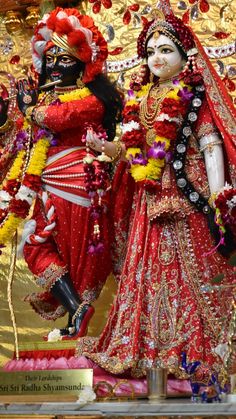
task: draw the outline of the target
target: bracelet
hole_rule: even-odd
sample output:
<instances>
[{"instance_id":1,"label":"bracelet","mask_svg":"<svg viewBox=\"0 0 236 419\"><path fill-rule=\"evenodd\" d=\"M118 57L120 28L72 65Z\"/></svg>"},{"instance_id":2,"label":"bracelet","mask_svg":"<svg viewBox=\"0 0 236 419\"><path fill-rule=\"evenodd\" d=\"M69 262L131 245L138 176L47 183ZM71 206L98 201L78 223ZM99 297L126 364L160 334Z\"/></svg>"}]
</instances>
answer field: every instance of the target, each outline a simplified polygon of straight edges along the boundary
<instances>
[{"instance_id":1,"label":"bracelet","mask_svg":"<svg viewBox=\"0 0 236 419\"><path fill-rule=\"evenodd\" d=\"M25 114L26 120L30 123L34 122L33 121L32 116L34 110L34 106L31 106L27 108Z\"/></svg>"},{"instance_id":2,"label":"bracelet","mask_svg":"<svg viewBox=\"0 0 236 419\"><path fill-rule=\"evenodd\" d=\"M113 141L113 143L116 147L116 151L114 156L110 158L112 159L111 160L113 163L119 160L121 156L122 152L122 146L120 141Z\"/></svg>"},{"instance_id":3,"label":"bracelet","mask_svg":"<svg viewBox=\"0 0 236 419\"><path fill-rule=\"evenodd\" d=\"M38 106L34 107L31 117L32 121L34 122L39 126L44 127L45 112L44 112L46 107L45 106L37 107Z\"/></svg>"},{"instance_id":4,"label":"bracelet","mask_svg":"<svg viewBox=\"0 0 236 419\"><path fill-rule=\"evenodd\" d=\"M5 123L1 126L0 127L0 134L6 133L7 131L11 129L13 125L13 121L11 119L7 119Z\"/></svg>"},{"instance_id":5,"label":"bracelet","mask_svg":"<svg viewBox=\"0 0 236 419\"><path fill-rule=\"evenodd\" d=\"M79 316L84 307L84 306L89 305L90 305L87 301L83 301L79 306L72 317L72 325L76 324L75 323L76 318Z\"/></svg>"},{"instance_id":6,"label":"bracelet","mask_svg":"<svg viewBox=\"0 0 236 419\"><path fill-rule=\"evenodd\" d=\"M205 145L200 148L200 152L202 152L206 150L206 149L210 152L208 153L212 153L213 149L214 146L222 144L222 141L221 140L217 140L217 141L212 142Z\"/></svg>"}]
</instances>

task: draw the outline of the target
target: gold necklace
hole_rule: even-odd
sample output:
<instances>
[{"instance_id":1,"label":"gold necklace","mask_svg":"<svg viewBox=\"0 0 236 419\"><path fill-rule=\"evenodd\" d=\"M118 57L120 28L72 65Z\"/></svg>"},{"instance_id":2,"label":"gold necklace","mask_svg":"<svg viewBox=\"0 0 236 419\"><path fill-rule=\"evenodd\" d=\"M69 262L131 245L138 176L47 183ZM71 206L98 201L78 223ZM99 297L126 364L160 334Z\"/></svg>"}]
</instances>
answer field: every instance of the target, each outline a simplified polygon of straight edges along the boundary
<instances>
[{"instance_id":1,"label":"gold necklace","mask_svg":"<svg viewBox=\"0 0 236 419\"><path fill-rule=\"evenodd\" d=\"M170 87L166 87L161 90L160 91L159 86L155 86L153 89L152 85L148 93L142 100L140 104L140 113L139 111L140 120L143 125L146 129L150 129L152 128L156 118L156 116L160 109L160 105L163 99L166 95L167 93L170 89ZM152 103L150 105L150 99Z\"/></svg>"},{"instance_id":2,"label":"gold necklace","mask_svg":"<svg viewBox=\"0 0 236 419\"><path fill-rule=\"evenodd\" d=\"M156 117L160 110L160 106L162 102L168 91L170 91L172 87L165 87L162 89L159 88L159 86L151 86L146 96L142 100L140 104L140 108L139 113L140 121L144 127L148 130L147 135L147 142L150 146L152 144L156 136L155 131L153 127ZM149 103L151 99L151 104Z\"/></svg>"}]
</instances>

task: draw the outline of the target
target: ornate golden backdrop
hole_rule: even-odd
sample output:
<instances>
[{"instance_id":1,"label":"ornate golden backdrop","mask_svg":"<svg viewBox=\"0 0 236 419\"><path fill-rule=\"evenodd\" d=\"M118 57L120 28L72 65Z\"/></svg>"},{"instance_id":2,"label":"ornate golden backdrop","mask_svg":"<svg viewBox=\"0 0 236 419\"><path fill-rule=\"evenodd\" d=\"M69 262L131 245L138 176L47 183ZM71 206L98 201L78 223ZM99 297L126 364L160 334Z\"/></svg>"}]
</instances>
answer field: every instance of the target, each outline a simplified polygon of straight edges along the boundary
<instances>
[{"instance_id":1,"label":"ornate golden backdrop","mask_svg":"<svg viewBox=\"0 0 236 419\"><path fill-rule=\"evenodd\" d=\"M236 58L233 54L235 33L233 18L236 12L236 4L231 0L208 0L209 6L209 11L202 13L199 6L203 0L196 0L191 6L187 0L179 1L173 0L171 3L174 11L180 16L187 12L190 16L190 24L210 54L215 57L212 61L216 69L224 80L234 101L236 101L235 83L236 79ZM137 69L127 69L139 64L136 58L136 40L142 24L142 18L146 18L151 6L155 6L155 2L140 0L137 4L132 0L113 0L112 8L106 10L102 4L100 13L93 13L93 3L87 3L87 13L92 15L108 41L110 54L107 70L118 82L121 86L126 84L129 73ZM14 0L5 0L0 7L0 70L10 72L17 78L25 77L30 70L31 63L30 48L30 39L32 35L32 30L26 22L26 18L31 11L25 9L30 6L37 6L40 1ZM18 259L12 291L12 298L16 319L19 343L38 340L51 328L64 324L65 318L53 324L45 321L38 317L22 299L28 293L34 291L36 287L32 276L22 260ZM9 276L9 260L10 248L3 251L1 259L0 282L0 296L1 300L0 315L0 339L1 343L0 356L0 363L4 364L12 355L14 348L14 338L7 298L7 280ZM89 331L90 334L98 334L104 325L108 310L116 289L115 281L110 277L99 299L96 303L96 312ZM6 17L6 11L15 10L15 15L10 15L10 19L14 21L10 28L6 32L6 25L9 20L9 12ZM128 25L123 23L124 16L130 21ZM0 76L0 83L8 80ZM66 2L55 2L61 4Z\"/></svg>"}]
</instances>

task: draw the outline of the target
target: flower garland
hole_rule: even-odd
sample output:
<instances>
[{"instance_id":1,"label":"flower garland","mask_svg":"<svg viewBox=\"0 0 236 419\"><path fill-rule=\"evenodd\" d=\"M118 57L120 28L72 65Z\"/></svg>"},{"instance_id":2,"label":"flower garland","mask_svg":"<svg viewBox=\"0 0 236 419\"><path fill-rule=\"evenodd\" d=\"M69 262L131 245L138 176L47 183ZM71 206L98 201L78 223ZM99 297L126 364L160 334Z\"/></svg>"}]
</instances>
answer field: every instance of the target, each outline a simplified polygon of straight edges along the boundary
<instances>
[{"instance_id":1,"label":"flower garland","mask_svg":"<svg viewBox=\"0 0 236 419\"><path fill-rule=\"evenodd\" d=\"M86 87L83 87L85 88L73 90L67 93L62 94L60 95L59 93L58 97L60 101L62 103L71 101L84 99L84 98L89 96L92 94L90 90Z\"/></svg>"},{"instance_id":2,"label":"flower garland","mask_svg":"<svg viewBox=\"0 0 236 419\"><path fill-rule=\"evenodd\" d=\"M55 91L57 98L60 102L61 103L69 102L71 101L80 100L85 98L91 95L93 93L86 87L82 87L84 88L80 88L63 93L60 93L60 90L58 93ZM39 101L45 96L44 92L39 95Z\"/></svg>"},{"instance_id":3,"label":"flower garland","mask_svg":"<svg viewBox=\"0 0 236 419\"><path fill-rule=\"evenodd\" d=\"M6 176L2 189L0 191L0 246L3 247L13 236L16 230L24 219L28 216L30 208L41 186L41 175L46 164L49 146L55 144L55 139L52 133L46 129L39 129L32 141L31 127L26 118L22 119L17 125L19 129L15 139L15 145L16 157L9 171ZM61 103L74 100L82 99L92 94L90 90L86 87L67 93L58 95L58 99ZM39 95L39 103L44 95ZM33 148L31 143L33 141Z\"/></svg>"},{"instance_id":4,"label":"flower garland","mask_svg":"<svg viewBox=\"0 0 236 419\"><path fill-rule=\"evenodd\" d=\"M17 155L9 172L6 177L6 181L0 193L0 207L1 211L0 216L1 221L0 230L0 244L3 245L10 240L21 223L28 215L30 207L40 187L40 180L41 174L46 163L48 149L50 145L50 141L53 136L46 130L41 130L41 134L34 145L29 158L27 156L27 151L31 138L31 128L28 123L24 121L22 133L26 134L25 139L27 140L25 149L18 151ZM25 162L29 160L27 165Z\"/></svg>"},{"instance_id":5,"label":"flower garland","mask_svg":"<svg viewBox=\"0 0 236 419\"><path fill-rule=\"evenodd\" d=\"M171 88L166 94L160 105L160 111L154 121L152 129L154 130L154 138L149 149L147 149L146 140L146 136L148 129L143 127L140 120L140 103L149 96L154 86L152 83L145 85L137 92L129 91L129 98L123 111L122 140L125 144L127 148L126 157L128 159L130 167L130 173L136 182L144 182L146 186L151 185L155 185L161 177L165 164L171 160L172 154L170 150L173 141L176 137L179 126L182 121L187 111L189 100L192 98L191 87L185 84L181 81L175 80Z\"/></svg>"},{"instance_id":6,"label":"flower garland","mask_svg":"<svg viewBox=\"0 0 236 419\"><path fill-rule=\"evenodd\" d=\"M215 211L215 221L218 226L220 231L223 237L225 231L225 224L231 225L235 230L236 226L236 190L233 186L226 183L224 187L217 193L214 193L210 200Z\"/></svg>"}]
</instances>

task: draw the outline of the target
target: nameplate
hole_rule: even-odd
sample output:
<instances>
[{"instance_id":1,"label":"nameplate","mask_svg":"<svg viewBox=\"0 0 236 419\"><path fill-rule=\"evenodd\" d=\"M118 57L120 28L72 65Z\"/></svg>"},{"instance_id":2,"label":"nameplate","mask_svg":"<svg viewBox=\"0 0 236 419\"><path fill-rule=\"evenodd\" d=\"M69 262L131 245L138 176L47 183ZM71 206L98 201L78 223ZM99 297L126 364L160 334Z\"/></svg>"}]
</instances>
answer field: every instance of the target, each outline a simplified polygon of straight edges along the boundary
<instances>
[{"instance_id":1,"label":"nameplate","mask_svg":"<svg viewBox=\"0 0 236 419\"><path fill-rule=\"evenodd\" d=\"M77 396L84 387L88 386L92 387L93 383L93 369L76 369L74 370L56 370L34 371L0 372L0 396L19 395L75 395Z\"/></svg>"}]
</instances>

